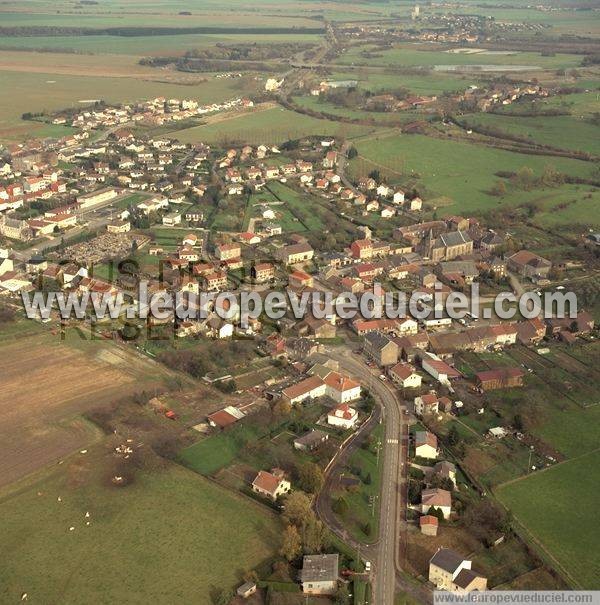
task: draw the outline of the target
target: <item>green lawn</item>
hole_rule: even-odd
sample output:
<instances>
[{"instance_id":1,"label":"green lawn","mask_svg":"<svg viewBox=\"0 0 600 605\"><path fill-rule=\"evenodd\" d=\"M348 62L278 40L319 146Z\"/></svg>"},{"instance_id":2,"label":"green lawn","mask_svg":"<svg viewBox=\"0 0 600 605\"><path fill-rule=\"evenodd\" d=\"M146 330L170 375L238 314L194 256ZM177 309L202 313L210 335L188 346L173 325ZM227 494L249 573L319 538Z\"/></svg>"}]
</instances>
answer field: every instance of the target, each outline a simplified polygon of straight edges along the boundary
<instances>
[{"instance_id":1,"label":"green lawn","mask_svg":"<svg viewBox=\"0 0 600 605\"><path fill-rule=\"evenodd\" d=\"M537 108L541 111L548 109L559 109L567 112L576 117L581 117L598 112L598 93L596 89L595 91L584 92L566 95L556 95L540 101L536 101ZM528 108L528 103L515 103L506 107L503 111L508 114L521 112L524 108ZM597 79L587 84L594 84L593 88L597 89L600 83Z\"/></svg>"},{"instance_id":2,"label":"green lawn","mask_svg":"<svg viewBox=\"0 0 600 605\"><path fill-rule=\"evenodd\" d=\"M227 491L175 464L149 472L138 472L133 484L123 488L114 488L79 455L79 460L51 472L37 482L31 482L0 497L0 549L7 554L0 568L0 601L7 603L19 601L21 594L27 592L31 601L42 603L165 603L209 603L215 588L233 588L242 581L242 571L255 567L274 554L278 542L279 526L276 519L252 502ZM91 513L91 525L87 528L84 517L87 510Z\"/></svg>"},{"instance_id":3,"label":"green lawn","mask_svg":"<svg viewBox=\"0 0 600 605\"><path fill-rule=\"evenodd\" d=\"M600 477L600 452L596 451L531 476L525 479L502 486L497 490L497 495L502 502L511 509L517 519L567 571L582 588L597 589L600 576L600 552L597 545L600 540L600 526L597 522L597 490Z\"/></svg>"},{"instance_id":4,"label":"green lawn","mask_svg":"<svg viewBox=\"0 0 600 605\"><path fill-rule=\"evenodd\" d=\"M294 100L297 105L311 110L345 118L367 120L380 124L383 126L391 122L408 121L415 120L415 112L376 112L342 107L326 101L323 98L311 96L304 96L302 97L295 97Z\"/></svg>"},{"instance_id":5,"label":"green lawn","mask_svg":"<svg viewBox=\"0 0 600 605\"><path fill-rule=\"evenodd\" d=\"M326 223L320 215L321 214L311 208L317 204L315 199L308 195L305 195L280 183L273 183L269 185L270 190L280 199L284 201L289 213L287 225L282 224L286 231L300 231L304 230L315 231L320 231L326 229ZM278 211L277 207L274 208Z\"/></svg>"}]
</instances>

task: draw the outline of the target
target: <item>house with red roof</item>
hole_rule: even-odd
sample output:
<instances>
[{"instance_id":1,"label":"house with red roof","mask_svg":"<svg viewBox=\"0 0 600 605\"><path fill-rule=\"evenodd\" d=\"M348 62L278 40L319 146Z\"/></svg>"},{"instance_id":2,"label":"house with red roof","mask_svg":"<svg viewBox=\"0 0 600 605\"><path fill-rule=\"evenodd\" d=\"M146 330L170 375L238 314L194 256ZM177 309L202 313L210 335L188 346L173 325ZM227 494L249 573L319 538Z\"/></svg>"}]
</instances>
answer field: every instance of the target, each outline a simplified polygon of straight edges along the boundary
<instances>
[{"instance_id":1,"label":"house with red roof","mask_svg":"<svg viewBox=\"0 0 600 605\"><path fill-rule=\"evenodd\" d=\"M275 467L271 472L264 471L260 471L252 483L252 488L253 492L276 501L279 497L288 493L291 489L291 483L285 477L284 471Z\"/></svg>"},{"instance_id":2,"label":"house with red roof","mask_svg":"<svg viewBox=\"0 0 600 605\"><path fill-rule=\"evenodd\" d=\"M404 363L401 362L389 369L389 374L392 381L395 385L401 388L419 388L422 383L422 378L410 364Z\"/></svg>"},{"instance_id":3,"label":"house with red roof","mask_svg":"<svg viewBox=\"0 0 600 605\"><path fill-rule=\"evenodd\" d=\"M358 421L358 413L354 408L350 407L346 402L337 406L331 411L328 413L327 420L328 424L345 429L353 429Z\"/></svg>"},{"instance_id":4,"label":"house with red roof","mask_svg":"<svg viewBox=\"0 0 600 605\"><path fill-rule=\"evenodd\" d=\"M434 391L424 395L415 397L414 401L415 411L416 415L423 416L429 414L437 414L439 410L439 400L437 395Z\"/></svg>"}]
</instances>

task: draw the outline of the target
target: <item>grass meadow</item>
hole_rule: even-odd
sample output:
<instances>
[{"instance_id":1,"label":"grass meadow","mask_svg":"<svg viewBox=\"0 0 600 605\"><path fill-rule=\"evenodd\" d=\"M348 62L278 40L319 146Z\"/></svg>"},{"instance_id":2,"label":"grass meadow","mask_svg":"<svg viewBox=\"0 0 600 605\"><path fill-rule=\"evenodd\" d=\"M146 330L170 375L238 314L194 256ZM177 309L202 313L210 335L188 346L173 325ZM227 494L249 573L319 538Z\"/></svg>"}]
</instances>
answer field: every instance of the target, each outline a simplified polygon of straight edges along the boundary
<instances>
[{"instance_id":1,"label":"grass meadow","mask_svg":"<svg viewBox=\"0 0 600 605\"><path fill-rule=\"evenodd\" d=\"M437 206L442 214L482 212L503 204L517 204L542 196L542 190L525 191L508 189L507 194L501 198L491 195L490 191L498 178L495 174L499 171L516 171L525 166L529 167L539 176L548 164L557 170L573 176L589 177L594 167L591 163L564 158L526 155L450 139L436 139L421 135L384 135L358 139L355 144L360 156L351 162L351 170L356 177L377 169L386 174L391 182L413 181L427 192L425 198L432 206Z\"/></svg>"},{"instance_id":2,"label":"grass meadow","mask_svg":"<svg viewBox=\"0 0 600 605\"><path fill-rule=\"evenodd\" d=\"M253 144L281 143L288 140L310 135L355 136L369 132L370 127L342 124L331 121L314 118L276 107L260 111L235 115L231 118L184 130L177 131L173 136L186 143L204 142L209 144L227 141L237 141Z\"/></svg>"},{"instance_id":3,"label":"grass meadow","mask_svg":"<svg viewBox=\"0 0 600 605\"><path fill-rule=\"evenodd\" d=\"M3 552L11 552L0 568L0 600L7 603L18 601L25 591L34 602L71 604L86 602L105 603L124 602L135 603L211 602L215 590L235 587L242 580L242 574L272 556L278 542L279 523L270 513L247 499L232 493L181 467L169 464L166 468L137 474L134 483L122 488L113 487L87 460L92 457L78 454L66 464L0 495L0 546ZM85 514L90 511L90 526L86 526Z\"/></svg>"},{"instance_id":4,"label":"grass meadow","mask_svg":"<svg viewBox=\"0 0 600 605\"><path fill-rule=\"evenodd\" d=\"M496 492L501 502L511 510L516 518L542 547L565 569L579 587L597 590L600 574L600 556L597 546L600 539L600 525L593 520L597 518L597 491L600 463L600 451L597 449L579 457L499 487Z\"/></svg>"}]
</instances>

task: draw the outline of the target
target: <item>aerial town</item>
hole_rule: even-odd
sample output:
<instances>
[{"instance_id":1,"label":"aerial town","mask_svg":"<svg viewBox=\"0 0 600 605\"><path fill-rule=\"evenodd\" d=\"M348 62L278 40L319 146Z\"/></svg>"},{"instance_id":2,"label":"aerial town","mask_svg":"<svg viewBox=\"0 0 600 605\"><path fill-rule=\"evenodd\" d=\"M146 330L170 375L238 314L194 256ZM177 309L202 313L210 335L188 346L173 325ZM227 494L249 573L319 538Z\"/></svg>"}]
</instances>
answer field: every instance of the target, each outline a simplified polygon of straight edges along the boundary
<instances>
[{"instance_id":1,"label":"aerial town","mask_svg":"<svg viewBox=\"0 0 600 605\"><path fill-rule=\"evenodd\" d=\"M0 75L15 74L53 86L46 100L24 89L22 107L0 106L0 339L4 368L0 401L0 547L9 560L0 564L0 603L140 603L406 605L435 602L441 592L464 596L477 591L578 591L599 589L594 489L600 434L600 295L600 194L598 8L562 0L551 5L443 3L306 3L308 13L288 2L298 26L286 28L280 12L261 2L254 13L236 1L229 13L216 5L187 11L165 2L164 23L144 7L136 18L112 2L82 2L63 13L41 2L54 27L11 1L2 8ZM247 295L260 302L260 312L248 314L231 302ZM362 302L355 313L342 312L349 295ZM304 298L318 301L298 313L295 304ZM158 311L148 297L173 303ZM97 94L95 79L115 90ZM458 299L466 303L459 315L451 310ZM130 80L141 89L120 92Z\"/></svg>"}]
</instances>

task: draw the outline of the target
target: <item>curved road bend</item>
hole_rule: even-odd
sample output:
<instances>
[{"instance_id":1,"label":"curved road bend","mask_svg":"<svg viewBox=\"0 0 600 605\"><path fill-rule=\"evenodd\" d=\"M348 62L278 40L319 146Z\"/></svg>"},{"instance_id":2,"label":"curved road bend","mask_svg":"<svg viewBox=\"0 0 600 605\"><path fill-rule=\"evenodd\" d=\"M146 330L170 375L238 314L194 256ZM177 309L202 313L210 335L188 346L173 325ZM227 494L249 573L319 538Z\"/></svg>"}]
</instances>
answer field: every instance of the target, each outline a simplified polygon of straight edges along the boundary
<instances>
[{"instance_id":1,"label":"curved road bend","mask_svg":"<svg viewBox=\"0 0 600 605\"><path fill-rule=\"evenodd\" d=\"M383 442L383 466L381 477L379 539L376 545L367 548L373 562L372 582L373 590L373 602L379 605L393 605L396 591L396 547L399 537L399 512L401 477L401 441L402 415L400 402L395 391L373 374L367 366L352 357L350 351L345 352L328 349L327 352L332 359L338 362L345 371L358 378L362 383L374 396L381 408L385 425L385 434ZM328 524L328 518L324 519Z\"/></svg>"}]
</instances>

